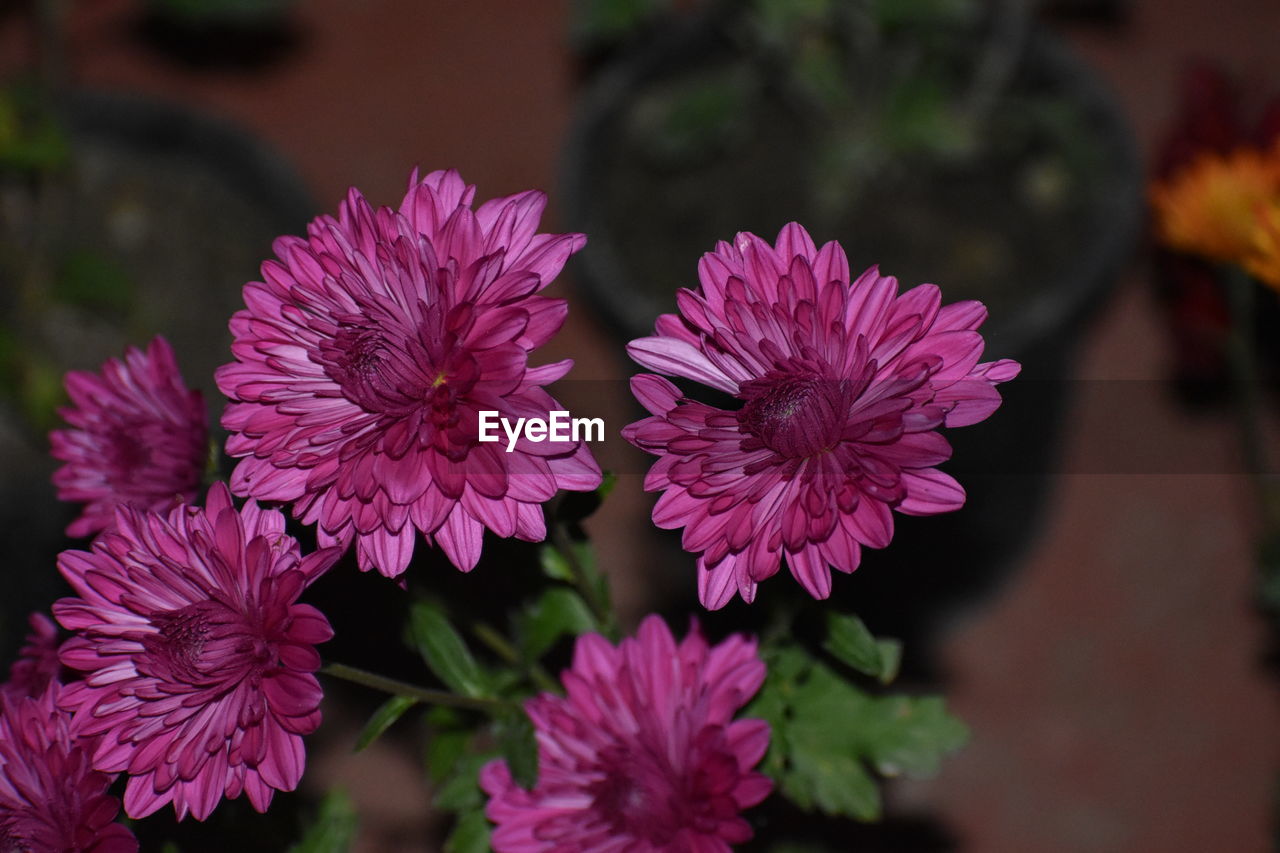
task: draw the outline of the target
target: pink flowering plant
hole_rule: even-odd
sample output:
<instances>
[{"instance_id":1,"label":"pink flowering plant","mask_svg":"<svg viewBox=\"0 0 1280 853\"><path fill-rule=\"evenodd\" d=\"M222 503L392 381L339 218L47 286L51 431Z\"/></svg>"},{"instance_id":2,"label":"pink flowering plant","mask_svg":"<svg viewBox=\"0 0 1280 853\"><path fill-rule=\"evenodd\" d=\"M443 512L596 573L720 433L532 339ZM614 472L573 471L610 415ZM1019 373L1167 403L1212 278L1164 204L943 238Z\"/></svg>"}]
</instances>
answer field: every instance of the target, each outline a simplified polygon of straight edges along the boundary
<instances>
[{"instance_id":1,"label":"pink flowering plant","mask_svg":"<svg viewBox=\"0 0 1280 853\"><path fill-rule=\"evenodd\" d=\"M32 633L0 692L0 850L135 851L152 815L209 825L226 809L274 810L305 782L308 740L322 725L327 693L344 680L367 696L385 695L352 745L362 750L411 716L421 720L435 808L452 814L446 851L727 851L758 836L816 844L813 818L877 820L886 778L930 774L967 736L938 698L893 690L903 648L826 601L867 550L891 546L895 514L932 515L960 508L966 492L942 467L951 454L943 430L982 422L1001 404L997 386L1018 374L1016 362L983 359L982 304L945 302L933 284L905 289L875 268L855 275L838 243L817 244L800 224L787 225L773 242L742 233L703 256L694 286L627 352L645 369L630 385L647 414L620 433L654 458L642 488L659 493L651 514L656 527L681 530L689 581L670 622L655 613L633 628L619 622L608 583L611 544L591 545L581 523L616 488L641 488L640 480L603 474L585 440L512 439L509 448L479 440L483 416L544 417L561 407L548 386L570 372L571 360L543 363L538 353L566 320L567 303L542 294L587 237L538 231L546 197L535 191L482 202L456 172L414 173L400 205L376 207L353 188L336 215L316 218L303 236L281 236L231 321L231 358L217 373L229 477L211 459L201 396L187 387L165 339L67 379L66 427L52 434L60 497L83 506L68 534L81 538L56 561L70 593L31 619ZM293 850L344 850L356 831L349 801L333 794ZM719 406L698 401L699 384L724 395ZM784 568L798 584L759 586ZM333 659L357 649L369 659Z\"/></svg>"}]
</instances>

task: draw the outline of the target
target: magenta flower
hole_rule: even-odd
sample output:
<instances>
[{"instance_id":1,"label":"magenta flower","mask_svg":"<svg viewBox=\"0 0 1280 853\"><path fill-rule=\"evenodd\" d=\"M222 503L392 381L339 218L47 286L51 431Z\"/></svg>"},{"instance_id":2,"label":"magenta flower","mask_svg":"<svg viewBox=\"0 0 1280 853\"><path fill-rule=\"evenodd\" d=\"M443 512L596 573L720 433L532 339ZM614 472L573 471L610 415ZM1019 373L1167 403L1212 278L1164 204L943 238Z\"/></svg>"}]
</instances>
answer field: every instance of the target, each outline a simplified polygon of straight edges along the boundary
<instances>
[{"instance_id":1,"label":"magenta flower","mask_svg":"<svg viewBox=\"0 0 1280 853\"><path fill-rule=\"evenodd\" d=\"M623 640L616 649L597 633L578 638L572 666L561 675L568 697L543 694L524 705L534 725L539 746L539 779L529 792L515 783L504 760L491 762L481 770L480 784L490 797L485 813L497 826L491 837L497 853L620 851L730 851L730 845L748 840L753 832L740 812L766 798L772 782L753 769L769 747L769 725L760 719L732 720L734 714L758 691L767 673L754 641L737 635L711 648L695 628L678 646L664 622L657 615L646 618L636 638Z\"/></svg>"},{"instance_id":2,"label":"magenta flower","mask_svg":"<svg viewBox=\"0 0 1280 853\"><path fill-rule=\"evenodd\" d=\"M924 284L899 295L897 280L870 269L852 282L844 250L833 241L818 250L807 232L794 222L781 231L775 248L753 234L739 234L733 246L723 242L698 265L702 292L679 291L680 314L659 317L654 336L633 341L627 351L642 365L667 374L692 379L739 398L742 407L730 412L684 398L671 381L649 374L634 376L631 389L652 416L624 428L625 438L658 457L646 478L646 490L663 492L653 511L653 522L665 529L683 528L684 549L698 554L699 599L711 610L724 606L737 593L751 603L759 582L776 573L785 554L790 572L814 598L826 598L831 590L830 566L847 573L858 567L862 547L884 548L893 536L893 510L910 515L930 515L960 508L966 495L955 479L933 467L950 458L951 447L935 428L970 425L986 418L1001 404L995 385L1015 377L1021 367L1011 360L979 363L984 344L978 329L987 310L974 300L941 307L938 287Z\"/></svg>"},{"instance_id":3,"label":"magenta flower","mask_svg":"<svg viewBox=\"0 0 1280 853\"><path fill-rule=\"evenodd\" d=\"M490 201L472 211L473 189L453 171L413 177L400 209L374 208L353 188L335 220L324 215L310 224L308 238L282 237L262 269L263 280L244 287L246 307L231 319L236 362L219 368L218 385L232 400L223 417L230 455L243 458L233 474L233 491L262 500L294 502L294 515L317 527L321 545L356 543L359 567L395 578L408 567L418 530L464 572L476 566L484 529L535 542L546 537L541 505L559 489L590 490L600 483L600 470L583 443L521 440L512 453L497 443L479 443L479 411L490 410L508 418L542 417L561 406L540 387L565 375L571 360L530 368L530 351L551 338L566 317L566 302L537 295L585 242L583 235L536 234L546 196L533 191Z\"/></svg>"},{"instance_id":4,"label":"magenta flower","mask_svg":"<svg viewBox=\"0 0 1280 853\"><path fill-rule=\"evenodd\" d=\"M41 696L51 681L57 680L61 672L56 624L47 616L42 613L32 613L29 618L31 633L27 635L25 645L20 649L18 659L11 665L9 680L0 685L0 694L6 693L15 698Z\"/></svg>"},{"instance_id":5,"label":"magenta flower","mask_svg":"<svg viewBox=\"0 0 1280 853\"><path fill-rule=\"evenodd\" d=\"M197 494L209 450L206 412L200 392L186 389L169 343L158 335L144 352L130 346L123 360L108 359L100 374L78 371L68 372L64 383L73 406L59 411L71 428L51 432L52 456L66 463L54 473L53 480L61 500L87 503L82 514L66 530L71 537L89 536L111 525L116 505L160 510L180 499L193 500Z\"/></svg>"},{"instance_id":6,"label":"magenta flower","mask_svg":"<svg viewBox=\"0 0 1280 853\"><path fill-rule=\"evenodd\" d=\"M0 850L29 853L137 853L140 844L128 829L115 822L120 803L106 792L113 778L90 767L89 749L73 716L57 706L63 689L55 680L37 697L0 696Z\"/></svg>"},{"instance_id":7,"label":"magenta flower","mask_svg":"<svg viewBox=\"0 0 1280 853\"><path fill-rule=\"evenodd\" d=\"M85 674L85 680L66 688L60 704L74 713L85 734L99 737L92 763L100 771L129 773L124 806L130 817L144 817L172 801L179 820L189 813L203 821L223 797L236 798L243 790L256 810L265 811L275 790L294 790L305 765L302 738L319 726L321 690L314 674L321 664L314 646L333 635L325 616L309 605L297 603L298 595L336 559L340 552L333 548L301 558L297 542L284 532L284 515L249 502L238 512L224 484L211 487L204 509L183 505L161 515L122 509L113 529L96 539L92 552L64 551L58 567L80 597L61 599L53 608L62 626L81 633L63 644L62 663Z\"/></svg>"}]
</instances>

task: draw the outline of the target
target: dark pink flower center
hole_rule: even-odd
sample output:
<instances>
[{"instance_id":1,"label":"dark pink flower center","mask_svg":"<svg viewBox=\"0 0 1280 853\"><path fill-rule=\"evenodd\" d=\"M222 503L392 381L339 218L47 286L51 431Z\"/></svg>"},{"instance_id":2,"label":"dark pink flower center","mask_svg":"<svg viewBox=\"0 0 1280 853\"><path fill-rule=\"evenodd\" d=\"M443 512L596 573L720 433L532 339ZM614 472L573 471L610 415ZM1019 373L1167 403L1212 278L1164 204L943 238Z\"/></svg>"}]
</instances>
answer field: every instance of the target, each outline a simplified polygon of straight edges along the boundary
<instances>
[{"instance_id":1,"label":"dark pink flower center","mask_svg":"<svg viewBox=\"0 0 1280 853\"><path fill-rule=\"evenodd\" d=\"M151 458L150 449L139 439L137 431L125 427L121 427L112 431L107 437L106 464L108 468L117 478L118 483L126 483L145 470Z\"/></svg>"},{"instance_id":2,"label":"dark pink flower center","mask_svg":"<svg viewBox=\"0 0 1280 853\"><path fill-rule=\"evenodd\" d=\"M200 684L212 681L238 680L259 673L270 662L271 651L264 637L250 625L247 619L223 603L211 600L190 605L179 610L151 614L150 621L156 632L145 637L142 642L148 653L148 674L171 683Z\"/></svg>"},{"instance_id":3,"label":"dark pink flower center","mask_svg":"<svg viewBox=\"0 0 1280 853\"><path fill-rule=\"evenodd\" d=\"M746 402L737 415L740 426L764 446L787 458L802 458L812 456L835 446L840 440L851 401L847 382L825 378L812 373L789 371L772 371L764 377L746 382L740 388L740 394Z\"/></svg>"},{"instance_id":4,"label":"dark pink flower center","mask_svg":"<svg viewBox=\"0 0 1280 853\"><path fill-rule=\"evenodd\" d=\"M399 417L419 416L439 429L447 429L458 421L456 402L472 388L480 377L480 370L473 355L464 347L457 344L456 336L449 332L433 335L423 328L416 337L402 341L388 338L381 330L369 325L342 325L332 338L321 342L318 354L327 374L339 385L344 396L368 412Z\"/></svg>"},{"instance_id":5,"label":"dark pink flower center","mask_svg":"<svg viewBox=\"0 0 1280 853\"><path fill-rule=\"evenodd\" d=\"M678 773L647 751L611 746L601 752L598 767L604 776L591 787L595 808L617 834L645 839L657 846L668 844L676 832L689 825L696 806L677 791Z\"/></svg>"}]
</instances>

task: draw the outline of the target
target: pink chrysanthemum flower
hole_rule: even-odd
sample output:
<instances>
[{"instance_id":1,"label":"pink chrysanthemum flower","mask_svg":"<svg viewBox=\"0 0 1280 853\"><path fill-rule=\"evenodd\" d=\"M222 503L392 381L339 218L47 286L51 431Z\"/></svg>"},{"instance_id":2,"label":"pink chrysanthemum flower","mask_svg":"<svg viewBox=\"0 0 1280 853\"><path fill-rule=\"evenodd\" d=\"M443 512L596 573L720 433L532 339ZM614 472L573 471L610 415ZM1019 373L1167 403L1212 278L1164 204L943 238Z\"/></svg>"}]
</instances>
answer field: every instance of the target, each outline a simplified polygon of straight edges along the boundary
<instances>
[{"instance_id":1,"label":"pink chrysanthemum flower","mask_svg":"<svg viewBox=\"0 0 1280 853\"><path fill-rule=\"evenodd\" d=\"M63 688L55 680L36 697L0 696L0 851L19 853L136 853L140 846L131 831L115 821L120 803L107 792L113 778L90 767L88 747L71 715L57 706Z\"/></svg>"},{"instance_id":2,"label":"pink chrysanthemum flower","mask_svg":"<svg viewBox=\"0 0 1280 853\"><path fill-rule=\"evenodd\" d=\"M859 565L862 547L884 548L893 536L893 510L910 515L930 515L960 508L966 495L956 480L934 467L950 457L951 447L935 428L969 425L987 418L1001 403L994 385L1016 377L1020 365L1008 360L978 363L985 343L977 330L987 314L974 300L941 307L938 287L924 284L899 295L897 280L871 269L852 282L845 252L833 241L818 250L807 232L794 222L781 231L775 248L753 234L739 234L733 246L722 242L700 262L701 292L679 291L680 315L662 315L654 336L633 341L627 350L642 366L697 381L741 399L742 407L730 412L684 398L670 381L647 373L632 378L633 393L653 416L626 427L622 434L637 446L660 457L647 475L646 490L663 491L652 517L661 528L684 528L684 549L698 554L699 599L711 610L722 607L738 592L747 603L754 600L758 583L778 572L784 554L792 574L815 599L831 594L831 566L847 574Z\"/></svg>"},{"instance_id":3,"label":"pink chrysanthemum flower","mask_svg":"<svg viewBox=\"0 0 1280 853\"><path fill-rule=\"evenodd\" d=\"M20 649L18 659L11 665L9 680L0 686L0 694L6 693L14 697L32 697L41 695L52 680L56 680L61 672L56 624L47 616L42 613L32 613L29 618L31 633L27 635L25 645Z\"/></svg>"},{"instance_id":4,"label":"pink chrysanthemum flower","mask_svg":"<svg viewBox=\"0 0 1280 853\"><path fill-rule=\"evenodd\" d=\"M301 592L339 556L336 548L301 557L296 540L284 533L284 515L249 502L238 512L221 482L210 489L204 509L182 505L163 515L121 509L114 527L95 540L92 552L64 551L58 567L80 597L61 599L53 608L61 625L80 634L62 645L61 662L85 673L85 680L66 688L61 705L74 711L86 735L101 736L92 758L96 770L129 773L124 806L130 817L144 817L171 801L180 820L189 813L203 821L222 798L246 793L254 808L265 812L275 790L294 790L305 765L302 738L319 726L321 690L314 674L321 662L314 646L331 638L329 623L316 608L296 602Z\"/></svg>"},{"instance_id":5,"label":"pink chrysanthemum flower","mask_svg":"<svg viewBox=\"0 0 1280 853\"><path fill-rule=\"evenodd\" d=\"M394 577L406 570L419 530L465 572L476 566L484 528L533 542L546 538L541 505L559 489L589 490L600 483L599 467L581 442L519 442L512 454L496 443L479 443L478 411L498 411L503 418L545 417L560 405L540 387L565 375L572 361L529 368L530 351L550 339L566 318L566 302L537 295L586 241L582 235L535 234L546 197L537 191L492 200L472 211L473 189L453 171L413 177L399 209L374 208L353 188L336 218L324 216L311 223L307 238L283 237L273 246L278 257L262 265L263 280L244 287L246 306L231 319L236 362L220 368L217 384L233 400L223 417L230 455L243 458L233 474L233 491L262 500L294 502L294 515L317 527L321 544L356 544L359 567Z\"/></svg>"},{"instance_id":6,"label":"pink chrysanthemum flower","mask_svg":"<svg viewBox=\"0 0 1280 853\"><path fill-rule=\"evenodd\" d=\"M110 359L99 374L79 371L68 372L64 383L73 406L59 411L71 428L51 432L52 456L66 463L52 476L61 500L86 503L83 513L66 530L71 537L89 536L111 525L116 505L159 510L174 503L176 499L192 500L197 495L208 453L207 415L200 392L186 389L169 343L157 336L144 351L129 346L123 360Z\"/></svg>"},{"instance_id":7,"label":"pink chrysanthemum flower","mask_svg":"<svg viewBox=\"0 0 1280 853\"><path fill-rule=\"evenodd\" d=\"M727 851L753 834L741 811L762 801L772 789L770 780L753 769L768 749L769 727L761 719L732 720L734 715L759 689L767 673L754 641L737 635L711 648L695 628L678 646L664 622L657 615L646 618L636 638L623 640L616 649L597 633L579 637L571 668L561 675L567 697L543 694L524 705L535 727L539 748L539 779L528 792L516 783L504 761L491 762L481 770L480 784L490 797L485 813L496 825L491 842L497 853L584 853L600 851Z\"/></svg>"}]
</instances>

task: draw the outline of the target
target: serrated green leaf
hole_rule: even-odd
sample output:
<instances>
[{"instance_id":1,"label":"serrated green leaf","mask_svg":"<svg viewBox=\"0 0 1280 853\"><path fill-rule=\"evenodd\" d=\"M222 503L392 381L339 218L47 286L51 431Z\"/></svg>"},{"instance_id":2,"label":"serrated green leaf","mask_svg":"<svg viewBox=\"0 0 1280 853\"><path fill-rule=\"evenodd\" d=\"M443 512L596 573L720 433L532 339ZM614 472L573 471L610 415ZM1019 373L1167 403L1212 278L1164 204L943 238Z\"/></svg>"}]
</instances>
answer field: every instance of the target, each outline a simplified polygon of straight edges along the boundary
<instances>
[{"instance_id":1,"label":"serrated green leaf","mask_svg":"<svg viewBox=\"0 0 1280 853\"><path fill-rule=\"evenodd\" d=\"M335 789L329 792L322 803L317 818L300 841L289 849L289 853L344 853L349 849L356 833L358 822L354 805L348 796L340 790Z\"/></svg>"},{"instance_id":2,"label":"serrated green leaf","mask_svg":"<svg viewBox=\"0 0 1280 853\"><path fill-rule=\"evenodd\" d=\"M468 811L459 817L444 845L444 853L487 853L490 849L490 825L482 811Z\"/></svg>"},{"instance_id":3,"label":"serrated green leaf","mask_svg":"<svg viewBox=\"0 0 1280 853\"><path fill-rule=\"evenodd\" d=\"M519 785L527 790L533 788L537 784L538 770L538 748L533 726L527 715L522 710L499 722L498 727L499 747L513 777Z\"/></svg>"},{"instance_id":4,"label":"serrated green leaf","mask_svg":"<svg viewBox=\"0 0 1280 853\"><path fill-rule=\"evenodd\" d=\"M906 774L920 777L935 772L941 757L962 745L968 735L965 726L946 712L940 697L874 696L852 684L799 647L790 645L766 651L770 669L766 682L747 713L767 719L773 731L771 744L762 769L777 781L781 792L801 807L862 820L875 820L881 811L880 794L871 769L884 776ZM840 621L842 651L865 650L859 623ZM892 658L894 645L881 648L871 641L878 655Z\"/></svg>"},{"instance_id":5,"label":"serrated green leaf","mask_svg":"<svg viewBox=\"0 0 1280 853\"><path fill-rule=\"evenodd\" d=\"M478 783L478 775L481 767L496 756L490 753L477 754L472 753L461 756L456 762L453 773L436 792L432 802L440 809L459 812L480 808L483 804L484 797Z\"/></svg>"},{"instance_id":6,"label":"serrated green leaf","mask_svg":"<svg viewBox=\"0 0 1280 853\"><path fill-rule=\"evenodd\" d=\"M478 697L487 695L489 683L487 678L460 635L453 627L442 609L436 602L424 601L415 602L411 609L410 628L414 644L428 666L450 688L464 695Z\"/></svg>"},{"instance_id":7,"label":"serrated green leaf","mask_svg":"<svg viewBox=\"0 0 1280 853\"><path fill-rule=\"evenodd\" d=\"M598 626L588 606L577 592L565 587L553 587L545 591L523 614L519 622L519 631L521 652L531 661L539 659L564 635L574 636L597 630Z\"/></svg>"},{"instance_id":8,"label":"serrated green leaf","mask_svg":"<svg viewBox=\"0 0 1280 853\"><path fill-rule=\"evenodd\" d=\"M935 696L918 697L888 696L875 698L863 730L865 750L879 772L887 777L905 774L917 777L929 776L936 773L943 756L960 748L969 739L968 727L947 712L942 698Z\"/></svg>"},{"instance_id":9,"label":"serrated green leaf","mask_svg":"<svg viewBox=\"0 0 1280 853\"><path fill-rule=\"evenodd\" d=\"M393 696L375 711L366 724L358 737L354 748L356 752L362 751L370 745L401 717L406 712L418 702L413 698L401 696Z\"/></svg>"},{"instance_id":10,"label":"serrated green leaf","mask_svg":"<svg viewBox=\"0 0 1280 853\"><path fill-rule=\"evenodd\" d=\"M832 753L818 753L802 751L795 755L791 771L783 781L784 793L803 808L817 808L827 814L847 816L862 821L874 821L881 817L882 803L878 785L857 757Z\"/></svg>"}]
</instances>

